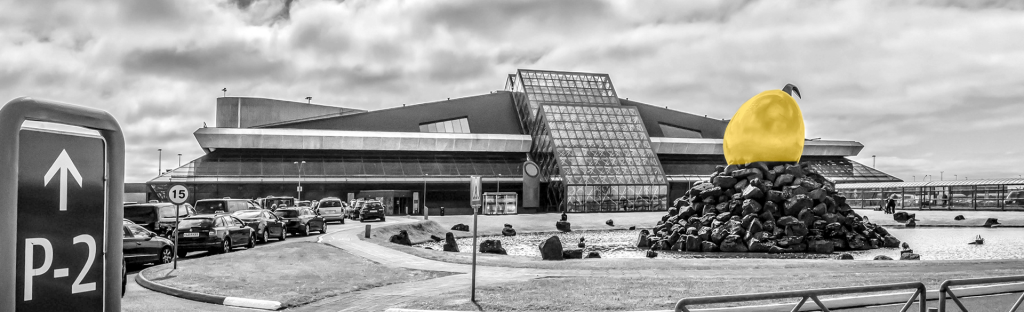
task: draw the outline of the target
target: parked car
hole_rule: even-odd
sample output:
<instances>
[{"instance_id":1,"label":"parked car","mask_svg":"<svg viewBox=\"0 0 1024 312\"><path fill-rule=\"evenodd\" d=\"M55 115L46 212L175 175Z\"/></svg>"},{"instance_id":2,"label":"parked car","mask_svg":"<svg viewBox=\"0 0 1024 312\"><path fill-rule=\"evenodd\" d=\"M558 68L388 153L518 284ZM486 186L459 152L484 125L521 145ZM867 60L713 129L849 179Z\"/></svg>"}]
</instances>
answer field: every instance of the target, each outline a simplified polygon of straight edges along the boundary
<instances>
[{"instance_id":1,"label":"parked car","mask_svg":"<svg viewBox=\"0 0 1024 312\"><path fill-rule=\"evenodd\" d=\"M178 257L184 257L189 251L208 250L212 253L224 253L229 252L235 247L243 246L249 248L254 248L256 241L256 232L239 219L229 215L199 215L183 219L179 224L176 232L178 236Z\"/></svg>"},{"instance_id":2,"label":"parked car","mask_svg":"<svg viewBox=\"0 0 1024 312\"><path fill-rule=\"evenodd\" d=\"M345 210L345 217L354 220L358 220L359 218L361 208L365 205L365 200L353 200L350 204Z\"/></svg>"},{"instance_id":3,"label":"parked car","mask_svg":"<svg viewBox=\"0 0 1024 312\"><path fill-rule=\"evenodd\" d=\"M231 215L239 219L251 228L255 230L258 240L263 243L267 243L270 237L274 237L281 241L286 239L285 223L282 219L269 210L263 209L258 210L247 210L237 211Z\"/></svg>"},{"instance_id":4,"label":"parked car","mask_svg":"<svg viewBox=\"0 0 1024 312\"><path fill-rule=\"evenodd\" d=\"M137 224L129 224L125 223L123 226L123 251L125 263L130 264L159 263L157 264L170 263L173 259L173 242L165 238L157 236L154 232L148 230Z\"/></svg>"},{"instance_id":5,"label":"parked car","mask_svg":"<svg viewBox=\"0 0 1024 312\"><path fill-rule=\"evenodd\" d=\"M265 198L262 198L260 204L265 209L275 210L278 208L282 208L295 207L296 203L294 197L274 196L269 196Z\"/></svg>"},{"instance_id":6,"label":"parked car","mask_svg":"<svg viewBox=\"0 0 1024 312\"><path fill-rule=\"evenodd\" d=\"M283 208L275 211L274 214L275 214L283 219L287 222L286 229L289 233L299 233L303 235L309 235L311 231L317 230L324 234L326 233L326 224L323 217L317 215L307 208Z\"/></svg>"},{"instance_id":7,"label":"parked car","mask_svg":"<svg viewBox=\"0 0 1024 312\"><path fill-rule=\"evenodd\" d=\"M1009 204L1024 205L1024 191L1011 191L1007 193L1007 196L1004 201L1005 204Z\"/></svg>"},{"instance_id":8,"label":"parked car","mask_svg":"<svg viewBox=\"0 0 1024 312\"><path fill-rule=\"evenodd\" d=\"M362 222L368 219L375 218L381 221L385 221L385 209L379 201L373 200L371 201L365 201L365 203L360 210L358 218L360 222Z\"/></svg>"},{"instance_id":9,"label":"parked car","mask_svg":"<svg viewBox=\"0 0 1024 312\"><path fill-rule=\"evenodd\" d=\"M176 220L196 215L195 209L191 205L186 203L177 208L173 205L165 206L160 207L158 224L156 228L157 230L157 234L166 237L170 235L177 227ZM175 216L175 212L177 209L177 219Z\"/></svg>"},{"instance_id":10,"label":"parked car","mask_svg":"<svg viewBox=\"0 0 1024 312\"><path fill-rule=\"evenodd\" d=\"M124 205L123 218L130 220L135 223L150 231L160 233L161 231L158 224L161 219L161 208L168 207L172 210L174 209L174 205L169 203L149 203L145 204Z\"/></svg>"},{"instance_id":11,"label":"parked car","mask_svg":"<svg viewBox=\"0 0 1024 312\"><path fill-rule=\"evenodd\" d=\"M313 210L325 219L325 222L338 221L342 224L345 224L344 218L345 220L346 209L348 205L346 203L335 197L328 197L318 201L316 205L317 209Z\"/></svg>"},{"instance_id":12,"label":"parked car","mask_svg":"<svg viewBox=\"0 0 1024 312\"><path fill-rule=\"evenodd\" d=\"M234 199L227 198L223 199L205 199L197 201L195 207L195 213L199 215L214 214L230 214L240 210L255 209L259 209L255 203L247 199Z\"/></svg>"},{"instance_id":13,"label":"parked car","mask_svg":"<svg viewBox=\"0 0 1024 312\"><path fill-rule=\"evenodd\" d=\"M297 201L295 204L296 207L302 207L313 208L311 205L311 201L305 200L303 201Z\"/></svg>"}]
</instances>

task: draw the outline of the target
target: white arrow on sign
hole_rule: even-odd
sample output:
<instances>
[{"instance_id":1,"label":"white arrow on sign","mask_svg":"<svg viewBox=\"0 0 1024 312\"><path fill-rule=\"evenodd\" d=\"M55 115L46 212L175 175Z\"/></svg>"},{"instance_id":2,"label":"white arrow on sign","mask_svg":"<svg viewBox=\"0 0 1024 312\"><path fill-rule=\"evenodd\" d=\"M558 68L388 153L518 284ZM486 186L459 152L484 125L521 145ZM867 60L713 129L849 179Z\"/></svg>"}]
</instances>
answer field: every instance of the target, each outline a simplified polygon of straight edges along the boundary
<instances>
[{"instance_id":1,"label":"white arrow on sign","mask_svg":"<svg viewBox=\"0 0 1024 312\"><path fill-rule=\"evenodd\" d=\"M67 175L69 171L78 183L81 188L82 186L83 180L79 172L65 150L62 151L56 160L46 173L44 176L44 186L46 186L56 173L60 172L60 190L59 207L60 211L67 211Z\"/></svg>"}]
</instances>

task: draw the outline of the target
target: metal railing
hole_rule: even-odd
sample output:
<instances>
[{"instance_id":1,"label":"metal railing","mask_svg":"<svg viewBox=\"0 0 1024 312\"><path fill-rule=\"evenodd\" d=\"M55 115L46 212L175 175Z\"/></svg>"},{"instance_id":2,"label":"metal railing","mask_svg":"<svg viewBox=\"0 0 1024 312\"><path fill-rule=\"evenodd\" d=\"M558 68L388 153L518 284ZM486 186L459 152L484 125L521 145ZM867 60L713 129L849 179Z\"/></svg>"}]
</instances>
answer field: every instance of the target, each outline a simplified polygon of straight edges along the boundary
<instances>
[{"instance_id":1,"label":"metal railing","mask_svg":"<svg viewBox=\"0 0 1024 312\"><path fill-rule=\"evenodd\" d=\"M675 307L675 312L689 312L686 305L726 303L793 298L802 298L790 311L799 311L808 299L812 300L822 312L827 312L831 311L819 300L818 296L874 292L910 289L916 290L900 311L905 312L911 307L915 300L919 299L920 312L926 312L926 289L923 283L919 282L902 283L834 288L788 291L765 293L685 298L678 301Z\"/></svg>"},{"instance_id":2,"label":"metal railing","mask_svg":"<svg viewBox=\"0 0 1024 312\"><path fill-rule=\"evenodd\" d=\"M1007 276L1003 277L976 278L968 279L963 279L947 280L942 282L939 287L939 312L946 312L946 302L947 294L962 312L967 312L968 310L957 297L950 288L952 286L959 286L1001 283L1024 282L1024 276ZM1016 311L1019 306L1024 302L1024 294L1015 301L1009 312Z\"/></svg>"}]
</instances>

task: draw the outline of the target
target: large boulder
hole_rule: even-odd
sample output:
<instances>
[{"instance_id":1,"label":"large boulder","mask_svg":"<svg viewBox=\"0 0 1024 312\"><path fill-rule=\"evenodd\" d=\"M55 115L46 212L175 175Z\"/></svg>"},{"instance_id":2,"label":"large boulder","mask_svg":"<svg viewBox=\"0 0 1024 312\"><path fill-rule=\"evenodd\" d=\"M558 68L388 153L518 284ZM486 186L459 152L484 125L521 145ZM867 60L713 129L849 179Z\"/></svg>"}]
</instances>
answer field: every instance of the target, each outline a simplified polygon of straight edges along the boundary
<instances>
[{"instance_id":1,"label":"large boulder","mask_svg":"<svg viewBox=\"0 0 1024 312\"><path fill-rule=\"evenodd\" d=\"M801 222L797 222L799 223L794 223L786 226L785 230L786 236L805 236L809 233L807 227Z\"/></svg>"},{"instance_id":2,"label":"large boulder","mask_svg":"<svg viewBox=\"0 0 1024 312\"><path fill-rule=\"evenodd\" d=\"M654 258L658 256L658 254L657 252L652 250L648 250L646 253L646 257L650 258Z\"/></svg>"},{"instance_id":3,"label":"large boulder","mask_svg":"<svg viewBox=\"0 0 1024 312\"><path fill-rule=\"evenodd\" d=\"M489 253L496 254L507 255L506 250L502 246L500 240L484 240L480 245L480 253Z\"/></svg>"},{"instance_id":4,"label":"large boulder","mask_svg":"<svg viewBox=\"0 0 1024 312\"><path fill-rule=\"evenodd\" d=\"M562 251L562 255L563 259L583 259L584 254L582 249L566 249Z\"/></svg>"},{"instance_id":5,"label":"large boulder","mask_svg":"<svg viewBox=\"0 0 1024 312\"><path fill-rule=\"evenodd\" d=\"M710 240L712 229L711 227L701 227L697 234L697 235L701 241L706 241Z\"/></svg>"},{"instance_id":6,"label":"large boulder","mask_svg":"<svg viewBox=\"0 0 1024 312\"><path fill-rule=\"evenodd\" d=\"M646 230L641 230L640 235L639 233L637 244L637 248L649 248L650 246L649 236L650 236L649 232Z\"/></svg>"},{"instance_id":7,"label":"large boulder","mask_svg":"<svg viewBox=\"0 0 1024 312\"><path fill-rule=\"evenodd\" d=\"M879 255L873 258L875 259L872 260L894 260L890 257L885 255Z\"/></svg>"},{"instance_id":8,"label":"large boulder","mask_svg":"<svg viewBox=\"0 0 1024 312\"><path fill-rule=\"evenodd\" d=\"M722 243L719 247L721 251L726 252L747 252L748 250L741 237L736 235L729 235L724 239Z\"/></svg>"},{"instance_id":9,"label":"large boulder","mask_svg":"<svg viewBox=\"0 0 1024 312\"><path fill-rule=\"evenodd\" d=\"M702 241L697 236L691 235L687 235L685 238L685 251L696 252L701 251L701 245Z\"/></svg>"},{"instance_id":10,"label":"large boulder","mask_svg":"<svg viewBox=\"0 0 1024 312\"><path fill-rule=\"evenodd\" d=\"M901 211L893 214L893 217L894 221L901 223L906 223L909 221L914 219L916 214L910 214L906 212Z\"/></svg>"},{"instance_id":11,"label":"large boulder","mask_svg":"<svg viewBox=\"0 0 1024 312\"><path fill-rule=\"evenodd\" d=\"M411 246L412 244L410 240L409 236L406 230L399 230L401 231L397 234L393 235L389 238L389 242L402 245Z\"/></svg>"},{"instance_id":12,"label":"large boulder","mask_svg":"<svg viewBox=\"0 0 1024 312\"><path fill-rule=\"evenodd\" d=\"M742 194L742 198L749 200L752 199L759 199L763 197L764 196L763 192L760 188L753 185L749 185L743 190Z\"/></svg>"},{"instance_id":13,"label":"large boulder","mask_svg":"<svg viewBox=\"0 0 1024 312\"><path fill-rule=\"evenodd\" d=\"M767 252L774 246L773 242L769 240L765 241L761 241L757 239L751 239L748 244L747 248L749 252Z\"/></svg>"},{"instance_id":14,"label":"large boulder","mask_svg":"<svg viewBox=\"0 0 1024 312\"><path fill-rule=\"evenodd\" d=\"M712 242L708 241L704 241L703 243L702 241L701 251L704 252L715 252L719 251L718 245Z\"/></svg>"},{"instance_id":15,"label":"large boulder","mask_svg":"<svg viewBox=\"0 0 1024 312\"><path fill-rule=\"evenodd\" d=\"M729 176L720 175L713 178L712 184L723 189L731 188L737 183L737 179L735 177Z\"/></svg>"},{"instance_id":16,"label":"large boulder","mask_svg":"<svg viewBox=\"0 0 1024 312\"><path fill-rule=\"evenodd\" d=\"M591 251L584 257L588 259L593 258L601 258L599 252L595 251Z\"/></svg>"},{"instance_id":17,"label":"large boulder","mask_svg":"<svg viewBox=\"0 0 1024 312\"><path fill-rule=\"evenodd\" d=\"M991 227L999 225L1001 223L999 223L997 218L988 218L983 226L986 227Z\"/></svg>"},{"instance_id":18,"label":"large boulder","mask_svg":"<svg viewBox=\"0 0 1024 312\"><path fill-rule=\"evenodd\" d=\"M456 231L464 231L468 232L469 230L469 226L464 224L460 224L462 223L458 224L457 224L452 227L451 230Z\"/></svg>"},{"instance_id":19,"label":"large boulder","mask_svg":"<svg viewBox=\"0 0 1024 312\"><path fill-rule=\"evenodd\" d=\"M838 256L839 261L840 260L854 260L854 258L851 254L847 253L843 253Z\"/></svg>"},{"instance_id":20,"label":"large boulder","mask_svg":"<svg viewBox=\"0 0 1024 312\"><path fill-rule=\"evenodd\" d=\"M571 230L571 224L567 221L557 221L556 224L556 229L563 232L570 232Z\"/></svg>"},{"instance_id":21,"label":"large boulder","mask_svg":"<svg viewBox=\"0 0 1024 312\"><path fill-rule=\"evenodd\" d=\"M445 243L443 246L443 250L447 252L458 252L460 251L456 241L453 233L447 231L445 239Z\"/></svg>"},{"instance_id":22,"label":"large boulder","mask_svg":"<svg viewBox=\"0 0 1024 312\"><path fill-rule=\"evenodd\" d=\"M431 240L435 242L439 242L443 240L442 238L435 235L430 235Z\"/></svg>"},{"instance_id":23,"label":"large boulder","mask_svg":"<svg viewBox=\"0 0 1024 312\"><path fill-rule=\"evenodd\" d=\"M715 198L716 198L724 193L723 192L721 188L716 186L709 189L705 190L700 193L700 197L704 199Z\"/></svg>"},{"instance_id":24,"label":"large boulder","mask_svg":"<svg viewBox=\"0 0 1024 312\"><path fill-rule=\"evenodd\" d=\"M563 260L564 258L562 252L562 245L558 236L552 236L539 244L540 253L543 260ZM646 236L641 236L645 238L646 240Z\"/></svg>"},{"instance_id":25,"label":"large boulder","mask_svg":"<svg viewBox=\"0 0 1024 312\"><path fill-rule=\"evenodd\" d=\"M954 217L955 222L956 221L960 221L965 220L965 217L962 215L958 215Z\"/></svg>"},{"instance_id":26,"label":"large boulder","mask_svg":"<svg viewBox=\"0 0 1024 312\"><path fill-rule=\"evenodd\" d=\"M901 260L920 260L920 255L915 253L902 253L900 259Z\"/></svg>"},{"instance_id":27,"label":"large boulder","mask_svg":"<svg viewBox=\"0 0 1024 312\"><path fill-rule=\"evenodd\" d=\"M742 202L742 214L744 215L759 214L762 210L763 206L756 201L757 200L751 199L747 199Z\"/></svg>"},{"instance_id":28,"label":"large boulder","mask_svg":"<svg viewBox=\"0 0 1024 312\"><path fill-rule=\"evenodd\" d=\"M898 248L900 245L900 240L897 239L893 236L889 235L882 237L882 247L891 248Z\"/></svg>"}]
</instances>

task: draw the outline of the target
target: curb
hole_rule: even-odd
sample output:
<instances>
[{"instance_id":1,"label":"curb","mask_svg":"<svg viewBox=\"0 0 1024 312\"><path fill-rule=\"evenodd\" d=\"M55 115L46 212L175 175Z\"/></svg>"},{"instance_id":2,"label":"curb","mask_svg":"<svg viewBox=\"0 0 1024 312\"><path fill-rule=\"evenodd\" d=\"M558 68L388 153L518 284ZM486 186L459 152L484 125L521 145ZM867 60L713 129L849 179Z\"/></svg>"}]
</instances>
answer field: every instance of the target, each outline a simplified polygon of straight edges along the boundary
<instances>
[{"instance_id":1,"label":"curb","mask_svg":"<svg viewBox=\"0 0 1024 312\"><path fill-rule=\"evenodd\" d=\"M212 304L240 307L269 310L279 310L283 307L280 302L265 300L220 296L200 293L183 290L155 283L147 279L143 273L153 268L151 267L139 272L135 278L136 283L143 287L153 291L185 299L195 301Z\"/></svg>"},{"instance_id":2,"label":"curb","mask_svg":"<svg viewBox=\"0 0 1024 312\"><path fill-rule=\"evenodd\" d=\"M840 309L905 303L913 293L909 292L871 295L825 299L820 300L830 309ZM954 289L958 298L1019 292L1024 290L1024 283L994 285L959 288ZM783 304L775 304L719 308L688 309L695 312L742 312L775 311L790 311L795 303L785 303ZM461 312L459 311L429 310L390 308L385 312ZM938 290L926 290L926 296L929 301L938 299ZM806 304L798 311L818 311L819 309L813 304ZM671 312L674 310L655 310L647 312ZM796 302L798 298L794 298L794 302Z\"/></svg>"}]
</instances>

